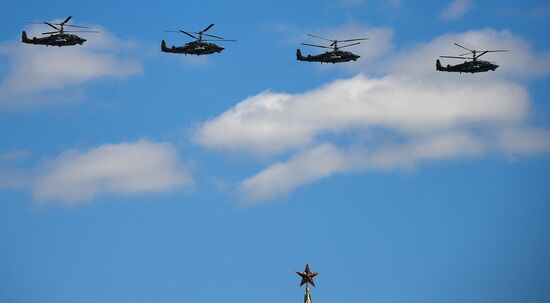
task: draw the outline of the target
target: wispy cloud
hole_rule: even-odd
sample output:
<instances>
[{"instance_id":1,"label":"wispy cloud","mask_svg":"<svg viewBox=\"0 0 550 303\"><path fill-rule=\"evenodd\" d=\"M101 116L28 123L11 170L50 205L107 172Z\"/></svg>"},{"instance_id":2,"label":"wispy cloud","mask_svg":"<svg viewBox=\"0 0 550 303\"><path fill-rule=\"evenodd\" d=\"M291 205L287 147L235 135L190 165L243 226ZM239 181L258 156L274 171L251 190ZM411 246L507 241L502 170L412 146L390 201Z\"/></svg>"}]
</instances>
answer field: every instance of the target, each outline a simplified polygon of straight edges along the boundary
<instances>
[{"instance_id":1,"label":"wispy cloud","mask_svg":"<svg viewBox=\"0 0 550 303\"><path fill-rule=\"evenodd\" d=\"M8 150L10 151L0 152L0 163L5 162L7 162L19 160L27 158L31 156L31 152L27 150Z\"/></svg>"},{"instance_id":2,"label":"wispy cloud","mask_svg":"<svg viewBox=\"0 0 550 303\"><path fill-rule=\"evenodd\" d=\"M18 167L20 163L32 155L28 150L8 150L0 153L0 190L18 189L26 186L29 182L29 177L28 172Z\"/></svg>"},{"instance_id":3,"label":"wispy cloud","mask_svg":"<svg viewBox=\"0 0 550 303\"><path fill-rule=\"evenodd\" d=\"M442 19L447 21L460 19L462 17L470 11L474 6L473 2L470 0L454 0L442 11L441 16Z\"/></svg>"},{"instance_id":4,"label":"wispy cloud","mask_svg":"<svg viewBox=\"0 0 550 303\"><path fill-rule=\"evenodd\" d=\"M62 153L56 158L48 162L41 168L42 172L33 186L34 196L37 201L59 201L71 204L88 201L99 195L112 194L133 195L147 193L160 193L188 187L193 184L192 178L179 162L177 153L174 147L168 143L160 143L144 140L134 142L104 145L85 151L69 150Z\"/></svg>"},{"instance_id":5,"label":"wispy cloud","mask_svg":"<svg viewBox=\"0 0 550 303\"><path fill-rule=\"evenodd\" d=\"M348 8L355 8L363 5L367 5L367 3L371 9L374 5L376 5L380 6L380 3L372 2L374 1L360 0L341 0L337 2L341 7ZM400 8L401 6L402 1L400 0L390 0L382 2L383 5L389 5L391 8L396 9Z\"/></svg>"},{"instance_id":6,"label":"wispy cloud","mask_svg":"<svg viewBox=\"0 0 550 303\"><path fill-rule=\"evenodd\" d=\"M27 183L28 177L23 171L12 169L6 169L0 168L0 190L6 190L23 188Z\"/></svg>"},{"instance_id":7,"label":"wispy cloud","mask_svg":"<svg viewBox=\"0 0 550 303\"><path fill-rule=\"evenodd\" d=\"M342 6L349 7L356 7L361 5L368 1L364 0L341 0L340 3Z\"/></svg>"},{"instance_id":8,"label":"wispy cloud","mask_svg":"<svg viewBox=\"0 0 550 303\"><path fill-rule=\"evenodd\" d=\"M362 148L354 147L342 150L334 145L326 143L306 149L293 156L287 161L278 162L269 166L255 175L245 179L240 184L238 189L245 205L252 205L261 204L288 194L297 188L337 174L373 171L410 170L420 163L430 161L436 161L481 156L489 152L503 153L508 156L544 154L550 153L550 131L545 129L525 128L512 128L498 131L488 136L476 134L466 131L449 131L426 136L414 137L410 138L408 142L400 144L389 144L377 149L369 149L367 145Z\"/></svg>"},{"instance_id":9,"label":"wispy cloud","mask_svg":"<svg viewBox=\"0 0 550 303\"><path fill-rule=\"evenodd\" d=\"M0 109L23 109L53 103L69 102L82 95L78 90L84 84L94 80L105 78L123 78L142 72L142 65L137 61L129 57L126 53L134 47L133 42L121 40L102 27L94 27L100 30L100 34L89 34L88 41L81 46L63 47L51 47L23 44L20 40L0 43L0 55L7 57L10 68L0 82ZM39 35L40 27L34 26L27 29L30 36Z\"/></svg>"},{"instance_id":10,"label":"wispy cloud","mask_svg":"<svg viewBox=\"0 0 550 303\"><path fill-rule=\"evenodd\" d=\"M240 194L245 204L249 205L268 200L274 197L287 194L296 188L313 182L331 175L338 172L346 172L362 166L364 161L360 151L342 151L330 144L323 144L308 149L293 156L290 160L273 164L257 174L242 181L239 187Z\"/></svg>"}]
</instances>

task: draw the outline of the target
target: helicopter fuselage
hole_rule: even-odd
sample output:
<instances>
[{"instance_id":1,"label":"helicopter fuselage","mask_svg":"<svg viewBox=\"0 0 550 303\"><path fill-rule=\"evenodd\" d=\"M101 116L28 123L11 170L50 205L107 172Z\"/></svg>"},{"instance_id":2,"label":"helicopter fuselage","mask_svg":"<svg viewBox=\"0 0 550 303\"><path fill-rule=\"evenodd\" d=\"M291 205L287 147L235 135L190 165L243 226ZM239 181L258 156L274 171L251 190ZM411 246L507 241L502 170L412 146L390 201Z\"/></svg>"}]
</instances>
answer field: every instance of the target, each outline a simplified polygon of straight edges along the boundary
<instances>
[{"instance_id":1,"label":"helicopter fuselage","mask_svg":"<svg viewBox=\"0 0 550 303\"><path fill-rule=\"evenodd\" d=\"M22 33L22 41L23 43L39 45L53 46L57 46L59 47L64 46L81 45L88 40L73 34L61 33L57 34L53 34L46 37L34 37L31 39L28 38L26 33L24 30Z\"/></svg>"},{"instance_id":2,"label":"helicopter fuselage","mask_svg":"<svg viewBox=\"0 0 550 303\"><path fill-rule=\"evenodd\" d=\"M468 73L478 73L483 72L492 71L496 70L499 66L488 61L479 60L471 61L467 61L463 63L455 65L447 65L446 67L442 66L438 59L436 62L436 70L441 71L451 72Z\"/></svg>"},{"instance_id":3,"label":"helicopter fuselage","mask_svg":"<svg viewBox=\"0 0 550 303\"><path fill-rule=\"evenodd\" d=\"M472 74L490 71L494 71L500 66L491 62L482 60L478 60L478 58L488 53L503 52L508 52L508 50L477 50L468 48L457 43L453 44L463 49L468 51L468 53L463 54L455 56L440 56L440 58L465 59L464 63L453 65L442 66L439 59L436 60L436 70L449 72L468 73ZM472 55L471 60L464 56L468 55L470 52Z\"/></svg>"},{"instance_id":4,"label":"helicopter fuselage","mask_svg":"<svg viewBox=\"0 0 550 303\"><path fill-rule=\"evenodd\" d=\"M328 51L322 54L316 55L312 55L302 56L300 49L298 49L296 54L297 60L302 61L310 62L331 63L335 64L336 63L340 63L352 61L356 61L360 56L350 52L338 50L332 51Z\"/></svg>"},{"instance_id":5,"label":"helicopter fuselage","mask_svg":"<svg viewBox=\"0 0 550 303\"><path fill-rule=\"evenodd\" d=\"M215 53L219 53L225 49L217 44L212 43L197 41L190 42L182 46L178 47L177 46L167 47L164 39L161 44L161 51L169 53L177 53L193 55L206 55Z\"/></svg>"}]
</instances>

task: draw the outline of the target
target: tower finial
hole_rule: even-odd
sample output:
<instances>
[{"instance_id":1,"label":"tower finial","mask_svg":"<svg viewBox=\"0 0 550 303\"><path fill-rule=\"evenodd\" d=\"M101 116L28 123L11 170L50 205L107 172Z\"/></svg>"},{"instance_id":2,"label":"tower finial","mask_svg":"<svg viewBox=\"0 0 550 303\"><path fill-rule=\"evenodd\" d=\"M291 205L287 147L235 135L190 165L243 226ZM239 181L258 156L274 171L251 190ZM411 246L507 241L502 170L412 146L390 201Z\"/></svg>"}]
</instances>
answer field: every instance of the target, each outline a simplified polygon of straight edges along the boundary
<instances>
[{"instance_id":1,"label":"tower finial","mask_svg":"<svg viewBox=\"0 0 550 303\"><path fill-rule=\"evenodd\" d=\"M309 284L313 285L315 287L314 277L318 275L318 272L311 272L309 266L309 264L306 264L305 270L302 272L295 272L302 278L301 281L300 286L304 285L305 283L306 287L306 292L304 298L304 303L312 303L310 295Z\"/></svg>"}]
</instances>

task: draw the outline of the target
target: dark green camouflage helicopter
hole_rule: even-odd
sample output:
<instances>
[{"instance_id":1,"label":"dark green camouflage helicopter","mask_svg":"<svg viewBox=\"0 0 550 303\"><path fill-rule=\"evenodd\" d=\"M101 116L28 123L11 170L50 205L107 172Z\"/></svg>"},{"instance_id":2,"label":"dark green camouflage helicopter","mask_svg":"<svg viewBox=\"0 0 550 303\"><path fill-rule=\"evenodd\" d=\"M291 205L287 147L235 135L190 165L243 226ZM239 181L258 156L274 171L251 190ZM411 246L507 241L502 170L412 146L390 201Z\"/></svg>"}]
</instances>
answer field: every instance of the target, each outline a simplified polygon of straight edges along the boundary
<instances>
[{"instance_id":1,"label":"dark green camouflage helicopter","mask_svg":"<svg viewBox=\"0 0 550 303\"><path fill-rule=\"evenodd\" d=\"M89 28L84 26L72 25L66 24L71 20L72 16L68 16L64 21L60 23L40 22L30 22L36 24L45 24L56 30L55 31L42 33L42 35L48 35L50 36L29 39L25 31L22 32L22 42L29 44L52 46L57 46L59 47L64 46L81 45L88 40L73 34L67 34L69 33L80 32L97 33L98 31L79 30L77 31L65 31L63 27L85 28L83 29Z\"/></svg>"},{"instance_id":2,"label":"dark green camouflage helicopter","mask_svg":"<svg viewBox=\"0 0 550 303\"><path fill-rule=\"evenodd\" d=\"M493 71L500 66L492 62L482 60L478 60L479 57L487 53L492 52L508 52L508 50L485 50L481 51L469 49L461 45L454 43L455 45L469 51L467 53L456 56L439 56L442 58L464 59L468 60L471 59L471 61L466 61L463 63L456 65L448 65L445 67L442 66L439 59L436 60L436 70L441 71L451 72L468 73L478 73L482 72ZM463 57L471 53L473 58Z\"/></svg>"},{"instance_id":3,"label":"dark green camouflage helicopter","mask_svg":"<svg viewBox=\"0 0 550 303\"><path fill-rule=\"evenodd\" d=\"M166 31L169 32L177 32L182 33L196 40L179 47L174 46L167 48L165 40L162 40L161 45L161 51L169 53L179 53L188 55L206 55L216 53L220 53L224 48L213 43L209 41L224 42L228 41L233 42L237 40L228 40L221 37L204 33L214 26L214 24L211 24L201 31L192 33L187 32L182 30L174 31ZM212 38L216 38L216 40L207 40L203 39L203 36L211 37Z\"/></svg>"},{"instance_id":4,"label":"dark green camouflage helicopter","mask_svg":"<svg viewBox=\"0 0 550 303\"><path fill-rule=\"evenodd\" d=\"M340 40L334 40L321 37L310 34L306 35L324 40L331 42L330 46L324 46L305 43L301 43L304 45L316 47L321 48L331 49L333 51L326 51L325 53L317 55L311 55L303 56L300 49L297 49L296 54L297 60L302 61L312 62L329 63L339 63L351 61L356 61L360 56L350 52L339 50L342 48L348 47L360 44L360 42L353 43L338 47L338 42L349 42L365 40L369 38L363 38Z\"/></svg>"}]
</instances>

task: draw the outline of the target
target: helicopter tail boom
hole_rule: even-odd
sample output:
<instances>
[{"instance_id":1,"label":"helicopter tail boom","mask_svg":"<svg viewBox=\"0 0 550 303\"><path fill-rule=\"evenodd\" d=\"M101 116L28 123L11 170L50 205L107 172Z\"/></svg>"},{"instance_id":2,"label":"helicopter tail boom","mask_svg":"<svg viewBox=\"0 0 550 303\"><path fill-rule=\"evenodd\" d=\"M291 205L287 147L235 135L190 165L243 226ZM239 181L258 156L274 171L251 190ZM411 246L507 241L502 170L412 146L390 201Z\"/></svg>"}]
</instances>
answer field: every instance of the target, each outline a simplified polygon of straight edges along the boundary
<instances>
[{"instance_id":1,"label":"helicopter tail boom","mask_svg":"<svg viewBox=\"0 0 550 303\"><path fill-rule=\"evenodd\" d=\"M22 34L22 42L25 43L29 43L31 41L27 36L27 35L26 31L23 31Z\"/></svg>"},{"instance_id":2,"label":"helicopter tail boom","mask_svg":"<svg viewBox=\"0 0 550 303\"><path fill-rule=\"evenodd\" d=\"M439 59L437 59L436 62L436 70L441 71L446 69L444 68L443 68L441 64Z\"/></svg>"},{"instance_id":3,"label":"helicopter tail boom","mask_svg":"<svg viewBox=\"0 0 550 303\"><path fill-rule=\"evenodd\" d=\"M166 44L165 40L162 40L161 45L161 51L166 52L170 51L169 50L166 45Z\"/></svg>"},{"instance_id":4,"label":"helicopter tail boom","mask_svg":"<svg viewBox=\"0 0 550 303\"><path fill-rule=\"evenodd\" d=\"M302 61L306 61L305 58L302 54L300 49L297 49L296 52L296 56L297 60Z\"/></svg>"}]
</instances>

